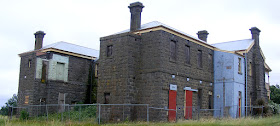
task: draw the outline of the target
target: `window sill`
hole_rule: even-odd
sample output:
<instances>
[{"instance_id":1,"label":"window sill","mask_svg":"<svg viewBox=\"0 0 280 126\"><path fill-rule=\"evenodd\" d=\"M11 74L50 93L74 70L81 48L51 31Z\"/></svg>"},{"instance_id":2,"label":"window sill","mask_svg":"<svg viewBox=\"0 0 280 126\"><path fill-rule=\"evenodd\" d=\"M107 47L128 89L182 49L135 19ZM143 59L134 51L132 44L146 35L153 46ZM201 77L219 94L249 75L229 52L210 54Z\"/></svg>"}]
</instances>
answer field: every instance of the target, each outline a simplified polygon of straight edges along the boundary
<instances>
[{"instance_id":1,"label":"window sill","mask_svg":"<svg viewBox=\"0 0 280 126\"><path fill-rule=\"evenodd\" d=\"M241 71L240 73L239 71L238 74L242 75Z\"/></svg>"}]
</instances>

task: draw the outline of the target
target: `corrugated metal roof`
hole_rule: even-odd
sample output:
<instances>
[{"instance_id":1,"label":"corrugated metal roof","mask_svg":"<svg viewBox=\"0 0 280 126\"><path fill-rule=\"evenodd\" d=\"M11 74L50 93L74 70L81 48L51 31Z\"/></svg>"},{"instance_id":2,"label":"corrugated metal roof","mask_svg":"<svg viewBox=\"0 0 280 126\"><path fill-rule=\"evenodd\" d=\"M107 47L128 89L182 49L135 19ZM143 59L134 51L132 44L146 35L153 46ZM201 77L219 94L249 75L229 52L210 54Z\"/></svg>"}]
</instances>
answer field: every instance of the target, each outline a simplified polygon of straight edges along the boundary
<instances>
[{"instance_id":1,"label":"corrugated metal roof","mask_svg":"<svg viewBox=\"0 0 280 126\"><path fill-rule=\"evenodd\" d=\"M254 41L253 39L246 39L242 40L232 41L227 42L217 43L211 45L222 50L232 51L245 50L249 48L250 46Z\"/></svg>"},{"instance_id":2,"label":"corrugated metal roof","mask_svg":"<svg viewBox=\"0 0 280 126\"><path fill-rule=\"evenodd\" d=\"M205 41L201 40L198 38L190 35L181 31L171 27L167 25L157 21L154 21L141 25L141 28L137 30L142 30L156 27L161 26L165 27L180 33L190 37L199 41L206 43ZM114 35L123 33L130 32L130 29L129 29L113 34Z\"/></svg>"},{"instance_id":3,"label":"corrugated metal roof","mask_svg":"<svg viewBox=\"0 0 280 126\"><path fill-rule=\"evenodd\" d=\"M65 51L74 53L83 55L93 57L97 57L98 59L99 55L99 51L97 50L85 47L73 44L61 41L61 42L54 43L49 45L45 46L39 50L42 50L51 48Z\"/></svg>"}]
</instances>

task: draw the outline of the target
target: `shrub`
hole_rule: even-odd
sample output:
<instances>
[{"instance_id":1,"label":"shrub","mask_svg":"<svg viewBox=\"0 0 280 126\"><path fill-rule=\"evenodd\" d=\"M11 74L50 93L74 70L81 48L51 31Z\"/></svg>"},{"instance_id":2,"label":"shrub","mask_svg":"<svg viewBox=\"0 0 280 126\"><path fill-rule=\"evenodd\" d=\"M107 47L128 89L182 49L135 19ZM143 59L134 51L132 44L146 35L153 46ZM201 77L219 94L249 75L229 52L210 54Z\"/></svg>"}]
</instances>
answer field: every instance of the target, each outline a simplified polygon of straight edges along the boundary
<instances>
[{"instance_id":1,"label":"shrub","mask_svg":"<svg viewBox=\"0 0 280 126\"><path fill-rule=\"evenodd\" d=\"M20 119L23 120L27 120L29 118L29 114L26 110L22 110L20 113Z\"/></svg>"},{"instance_id":2,"label":"shrub","mask_svg":"<svg viewBox=\"0 0 280 126\"><path fill-rule=\"evenodd\" d=\"M272 115L272 113L269 106L268 105L265 101L264 99L257 99L257 105L259 106L263 106L263 109L260 108L256 109L256 114L258 115L263 114L264 116L268 116Z\"/></svg>"},{"instance_id":3,"label":"shrub","mask_svg":"<svg viewBox=\"0 0 280 126\"><path fill-rule=\"evenodd\" d=\"M270 100L268 105L271 110L273 114L280 114L280 105L276 103L274 103L274 102Z\"/></svg>"}]
</instances>

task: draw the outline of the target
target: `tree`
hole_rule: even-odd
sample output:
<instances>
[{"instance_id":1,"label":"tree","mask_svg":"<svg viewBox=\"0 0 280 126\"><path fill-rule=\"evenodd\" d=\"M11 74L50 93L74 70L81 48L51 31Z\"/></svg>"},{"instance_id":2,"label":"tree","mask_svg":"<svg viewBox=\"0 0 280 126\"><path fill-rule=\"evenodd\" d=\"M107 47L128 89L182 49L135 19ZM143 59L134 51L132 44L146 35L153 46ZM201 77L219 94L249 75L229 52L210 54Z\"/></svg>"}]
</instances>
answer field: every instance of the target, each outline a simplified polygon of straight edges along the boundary
<instances>
[{"instance_id":1,"label":"tree","mask_svg":"<svg viewBox=\"0 0 280 126\"><path fill-rule=\"evenodd\" d=\"M270 87L271 92L270 96L271 100L275 103L280 104L280 89L273 85L271 86Z\"/></svg>"},{"instance_id":2,"label":"tree","mask_svg":"<svg viewBox=\"0 0 280 126\"><path fill-rule=\"evenodd\" d=\"M13 94L12 98L10 98L6 103L5 102L6 106L2 106L0 110L0 115L8 115L9 107L16 107L17 106L17 102L18 96L15 94Z\"/></svg>"}]
</instances>

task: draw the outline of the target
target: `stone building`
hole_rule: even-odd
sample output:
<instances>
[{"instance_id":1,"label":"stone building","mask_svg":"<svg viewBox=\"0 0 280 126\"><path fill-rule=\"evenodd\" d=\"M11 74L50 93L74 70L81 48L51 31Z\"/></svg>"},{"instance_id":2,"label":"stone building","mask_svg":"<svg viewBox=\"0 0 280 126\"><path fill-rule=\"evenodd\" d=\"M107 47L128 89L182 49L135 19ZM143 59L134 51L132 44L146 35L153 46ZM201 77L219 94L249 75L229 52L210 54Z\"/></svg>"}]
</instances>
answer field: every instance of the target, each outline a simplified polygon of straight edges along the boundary
<instances>
[{"instance_id":1,"label":"stone building","mask_svg":"<svg viewBox=\"0 0 280 126\"><path fill-rule=\"evenodd\" d=\"M227 111L231 117L237 117L244 116L247 110L243 107L248 106L256 105L257 99L263 99L267 101L269 93L266 82L270 82L265 77L265 71L268 76L271 70L265 62L265 57L259 45L259 38L260 30L254 26L251 30L252 38L243 40L212 44L207 43L207 37L209 33L205 30L197 32L198 38L192 36L157 21L152 22L141 25L141 13L144 6L141 2L136 2L129 5L131 17L130 29L111 35L100 38L100 51L64 42L59 42L43 47L43 40L45 33L41 31L35 32L35 49L31 51L18 54L21 58L18 95L19 97L18 106L28 105L51 104L70 104L83 101L87 98L86 94L92 81L93 76L98 77L97 98L97 103L104 104L147 104L152 107L161 109L149 109L149 114L150 120L159 121L174 121L177 119L189 119L196 118L199 109L223 109L220 113L213 111L201 111L199 116L218 116ZM131 120L142 120L146 119L146 107L136 106L112 106L101 107L102 121L115 121L128 119Z\"/></svg>"},{"instance_id":2,"label":"stone building","mask_svg":"<svg viewBox=\"0 0 280 126\"><path fill-rule=\"evenodd\" d=\"M142 3L136 2L129 5L131 16L131 29L112 35L100 38L100 57L99 59L98 94L97 103L122 104L148 104L153 107L174 109L178 108L177 118L191 118L191 116L184 116L187 110L184 109L185 104L196 106L207 109L213 107L213 101L212 97L214 77L213 74L213 53L214 47L204 41L188 35L159 22L150 22L141 26L141 12L143 7ZM169 111L168 116L165 111L161 111L150 109L150 120L175 120L176 116L175 111ZM140 109L135 109L131 108L126 109L126 117L133 119L135 114ZM111 120L117 120L120 118L117 111L110 113L116 116L107 116L114 118ZM185 97L187 92L192 97ZM204 32L199 32L198 35L203 35Z\"/></svg>"},{"instance_id":3,"label":"stone building","mask_svg":"<svg viewBox=\"0 0 280 126\"><path fill-rule=\"evenodd\" d=\"M228 45L226 49L215 44L212 45L207 43L207 37L208 33L206 30L197 32L198 38L189 35L159 22L155 21L141 25L141 13L144 6L141 2L136 2L129 5L131 20L130 29L111 35L100 38L100 47L99 68L97 98L97 103L106 104L148 104L152 107L163 108L170 111L161 111L150 109L150 120L166 120L173 121L177 119L190 119L194 117L193 108L208 109L213 109L214 104L220 104L212 99L218 94L212 91L224 90L225 86L218 87L220 82L217 80L218 74L213 70L217 67L215 55L227 55L227 59L217 59L224 62L230 61L230 64L225 63L219 71L226 71L227 67L232 67L231 71L227 71L230 78L238 79L232 82L228 81L228 86L225 90L233 92L230 97L235 100L227 101L233 105L247 106L255 104L257 99L263 98L267 99L267 92L265 88L265 81L264 77L265 73L265 58L259 46L259 36L260 30L255 27L251 28L252 37L249 41L249 46L245 48L232 48ZM134 107L125 107L125 115L121 115L117 107L113 108L105 108L102 110L106 120L121 120L123 116L132 120L138 120L142 118L141 109ZM212 116L212 112L209 111L201 114ZM240 114L244 115L244 110L240 110ZM220 79L225 75L219 75ZM176 110L178 115L172 110Z\"/></svg>"},{"instance_id":4,"label":"stone building","mask_svg":"<svg viewBox=\"0 0 280 126\"><path fill-rule=\"evenodd\" d=\"M45 33L41 31L35 32L35 49L31 51L25 52L18 55L21 57L20 70L19 80L18 97L18 106L32 105L53 104L72 104L78 102L84 102L86 95L87 89L91 83L89 83L92 75L90 72L94 72L94 68L93 68L95 61L99 55L99 51L76 45L65 42L59 42L48 45L43 47L43 40Z\"/></svg>"}]
</instances>

